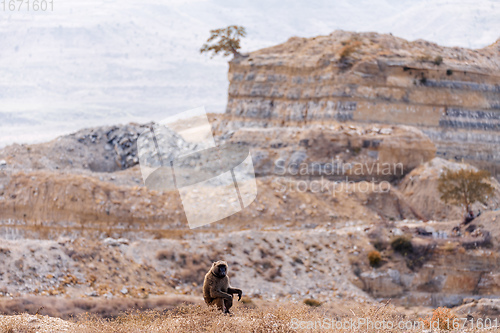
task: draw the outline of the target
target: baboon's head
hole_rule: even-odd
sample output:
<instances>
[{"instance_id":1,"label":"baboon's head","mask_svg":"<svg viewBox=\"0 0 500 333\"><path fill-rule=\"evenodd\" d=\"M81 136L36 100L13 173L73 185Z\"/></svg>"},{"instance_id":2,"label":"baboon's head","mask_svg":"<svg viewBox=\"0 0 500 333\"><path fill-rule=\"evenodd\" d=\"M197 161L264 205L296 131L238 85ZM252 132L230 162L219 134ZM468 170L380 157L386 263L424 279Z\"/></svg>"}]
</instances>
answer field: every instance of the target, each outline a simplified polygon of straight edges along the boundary
<instances>
[{"instance_id":1,"label":"baboon's head","mask_svg":"<svg viewBox=\"0 0 500 333\"><path fill-rule=\"evenodd\" d=\"M228 267L226 262L224 261L217 261L212 264L211 273L217 277L222 278L226 276Z\"/></svg>"}]
</instances>

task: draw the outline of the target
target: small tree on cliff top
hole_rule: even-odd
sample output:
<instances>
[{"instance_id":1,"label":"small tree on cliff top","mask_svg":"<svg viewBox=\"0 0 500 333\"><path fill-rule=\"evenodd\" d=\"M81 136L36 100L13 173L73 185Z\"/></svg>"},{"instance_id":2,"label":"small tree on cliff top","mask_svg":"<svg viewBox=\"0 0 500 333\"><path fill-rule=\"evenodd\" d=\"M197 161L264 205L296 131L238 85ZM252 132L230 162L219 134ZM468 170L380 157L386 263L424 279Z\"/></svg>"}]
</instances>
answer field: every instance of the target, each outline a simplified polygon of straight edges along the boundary
<instances>
[{"instance_id":1,"label":"small tree on cliff top","mask_svg":"<svg viewBox=\"0 0 500 333\"><path fill-rule=\"evenodd\" d=\"M488 197L492 195L495 189L488 183L483 181L489 179L490 175L488 171L482 170L478 171L462 169L454 171L445 168L445 172L442 173L438 181L438 190L441 194L441 198L444 202L458 205L463 204L467 214L470 211L471 205L476 202L485 203Z\"/></svg>"},{"instance_id":2,"label":"small tree on cliff top","mask_svg":"<svg viewBox=\"0 0 500 333\"><path fill-rule=\"evenodd\" d=\"M245 37L246 35L245 27L233 25L226 28L212 30L210 31L211 35L207 41L200 50L200 53L213 52L212 57L220 53L224 56L228 56L232 54L236 57L242 56L241 55L238 50L240 49L240 37Z\"/></svg>"}]
</instances>

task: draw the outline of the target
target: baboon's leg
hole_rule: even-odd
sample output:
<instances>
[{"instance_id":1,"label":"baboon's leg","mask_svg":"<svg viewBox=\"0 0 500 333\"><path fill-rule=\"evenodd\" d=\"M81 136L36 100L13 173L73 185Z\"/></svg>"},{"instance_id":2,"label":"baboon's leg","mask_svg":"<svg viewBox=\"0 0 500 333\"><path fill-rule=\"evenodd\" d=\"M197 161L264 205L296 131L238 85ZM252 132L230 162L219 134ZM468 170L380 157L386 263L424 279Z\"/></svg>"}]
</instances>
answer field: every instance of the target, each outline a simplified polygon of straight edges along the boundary
<instances>
[{"instance_id":1,"label":"baboon's leg","mask_svg":"<svg viewBox=\"0 0 500 333\"><path fill-rule=\"evenodd\" d=\"M223 298L217 298L211 303L214 305L216 305L219 310L224 311L225 311L224 303L225 303Z\"/></svg>"},{"instance_id":2,"label":"baboon's leg","mask_svg":"<svg viewBox=\"0 0 500 333\"><path fill-rule=\"evenodd\" d=\"M229 309L232 307L233 303L232 297L231 299L224 299L225 311L225 312L229 313Z\"/></svg>"}]
</instances>

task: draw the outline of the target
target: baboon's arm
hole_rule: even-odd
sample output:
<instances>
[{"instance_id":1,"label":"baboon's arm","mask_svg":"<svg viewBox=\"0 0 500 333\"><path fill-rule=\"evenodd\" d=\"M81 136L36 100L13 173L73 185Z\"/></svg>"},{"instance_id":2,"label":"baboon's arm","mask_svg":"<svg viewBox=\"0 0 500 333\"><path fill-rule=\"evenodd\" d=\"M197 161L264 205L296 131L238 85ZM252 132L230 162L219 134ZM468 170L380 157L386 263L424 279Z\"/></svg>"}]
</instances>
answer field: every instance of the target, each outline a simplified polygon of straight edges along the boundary
<instances>
[{"instance_id":1,"label":"baboon's arm","mask_svg":"<svg viewBox=\"0 0 500 333\"><path fill-rule=\"evenodd\" d=\"M228 289L228 293L231 294L238 294L238 301L242 300L241 299L242 294L242 290L241 289L229 287Z\"/></svg>"},{"instance_id":2,"label":"baboon's arm","mask_svg":"<svg viewBox=\"0 0 500 333\"><path fill-rule=\"evenodd\" d=\"M210 292L210 296L213 298L219 298L232 299L232 295L229 294L221 291L219 290L211 290Z\"/></svg>"}]
</instances>

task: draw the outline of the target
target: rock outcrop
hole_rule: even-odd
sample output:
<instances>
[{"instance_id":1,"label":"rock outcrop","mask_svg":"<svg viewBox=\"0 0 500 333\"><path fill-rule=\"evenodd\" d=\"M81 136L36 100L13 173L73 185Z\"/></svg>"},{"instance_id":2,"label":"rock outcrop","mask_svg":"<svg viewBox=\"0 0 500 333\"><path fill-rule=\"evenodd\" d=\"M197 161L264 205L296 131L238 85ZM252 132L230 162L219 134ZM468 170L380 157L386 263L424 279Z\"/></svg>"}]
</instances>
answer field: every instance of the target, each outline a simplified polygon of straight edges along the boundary
<instances>
[{"instance_id":1,"label":"rock outcrop","mask_svg":"<svg viewBox=\"0 0 500 333\"><path fill-rule=\"evenodd\" d=\"M416 209L421 212L426 219L435 219L439 220L446 219L450 220L455 219L463 219L464 211L464 207L450 205L443 202L440 198L440 194L437 187L439 177L446 169L455 170L462 168L476 170L476 168L467 164L451 162L440 158L436 158L413 170L402 180L398 187L408 202ZM496 179L491 178L490 183L495 189L494 195L489 198L486 205L477 202L471 207L476 214L480 211L484 212L493 209L498 209L500 206L500 185Z\"/></svg>"},{"instance_id":2,"label":"rock outcrop","mask_svg":"<svg viewBox=\"0 0 500 333\"><path fill-rule=\"evenodd\" d=\"M448 246L441 245L441 248L436 248L422 267L416 270L411 270L404 266L395 266L368 271L361 273L359 286L376 298L391 298L401 305L413 306L417 305L437 307L442 306L451 307L461 305L464 299L470 298L477 299L484 297L495 297L499 291L498 284L500 277L498 270L500 259L496 251L487 249L478 249L467 252Z\"/></svg>"},{"instance_id":3,"label":"rock outcrop","mask_svg":"<svg viewBox=\"0 0 500 333\"><path fill-rule=\"evenodd\" d=\"M286 43L250 53L248 57L236 58L230 62L229 75L230 84L227 111L232 121L244 126L305 126L309 124L341 122L400 124L418 127L436 143L438 156L448 159L463 160L490 171L498 178L500 174L500 154L497 149L500 137L500 41L484 49L472 50L454 47L443 47L421 40L410 42L390 35L337 31L329 35L312 38L290 38Z\"/></svg>"},{"instance_id":4,"label":"rock outcrop","mask_svg":"<svg viewBox=\"0 0 500 333\"><path fill-rule=\"evenodd\" d=\"M295 178L308 179L324 178L329 180L346 181L368 181L395 180L400 179L410 171L434 157L436 149L433 143L421 132L414 128L406 126L394 126L381 128L374 126L329 126L316 125L307 127L296 127L240 128L231 135L230 142L248 146L251 150L257 176L291 176Z\"/></svg>"},{"instance_id":5,"label":"rock outcrop","mask_svg":"<svg viewBox=\"0 0 500 333\"><path fill-rule=\"evenodd\" d=\"M139 136L150 124L141 125L131 123L126 125L108 126L84 129L72 134L62 136L47 143L28 145L13 144L2 149L0 153L6 166L18 169L76 170L88 170L92 172L112 172L129 168L139 164L136 141Z\"/></svg>"},{"instance_id":6,"label":"rock outcrop","mask_svg":"<svg viewBox=\"0 0 500 333\"><path fill-rule=\"evenodd\" d=\"M352 282L375 298L384 299L390 298L400 305L411 306L419 305L436 307L441 306L452 307L460 305L467 299L477 300L481 298L497 298L499 293L500 271L499 273L500 257L498 253L498 224L495 220L499 212L488 212L464 227L457 233L451 230L456 226L457 221L441 222L397 222L390 228L372 228L367 232L370 243L379 250L382 258L381 266L371 267L363 257L351 260L358 278ZM405 244L405 247L398 247L397 244Z\"/></svg>"},{"instance_id":7,"label":"rock outcrop","mask_svg":"<svg viewBox=\"0 0 500 333\"><path fill-rule=\"evenodd\" d=\"M483 298L478 300L473 298L469 298L464 300L464 304L454 309L455 313L463 315L459 317L467 317L467 315L474 315L474 317L480 317L485 316L488 318L494 318L500 315L500 299Z\"/></svg>"}]
</instances>

